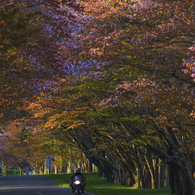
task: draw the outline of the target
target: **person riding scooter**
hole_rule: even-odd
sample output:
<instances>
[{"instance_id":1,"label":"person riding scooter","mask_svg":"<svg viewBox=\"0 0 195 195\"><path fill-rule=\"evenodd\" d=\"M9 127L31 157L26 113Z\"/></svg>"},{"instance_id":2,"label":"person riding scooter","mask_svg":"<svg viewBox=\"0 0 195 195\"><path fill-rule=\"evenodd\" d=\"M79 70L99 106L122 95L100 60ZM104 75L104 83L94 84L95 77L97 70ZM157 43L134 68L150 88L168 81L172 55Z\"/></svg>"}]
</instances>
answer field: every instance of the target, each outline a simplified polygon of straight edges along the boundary
<instances>
[{"instance_id":1,"label":"person riding scooter","mask_svg":"<svg viewBox=\"0 0 195 195\"><path fill-rule=\"evenodd\" d=\"M70 187L72 187L72 192L74 192L74 188L73 183L75 176L77 176L81 177L82 181L82 185L81 183L82 187L82 193L84 193L84 188L86 184L84 175L81 173L80 168L76 168L76 173L74 173L70 179L71 179L70 183Z\"/></svg>"}]
</instances>

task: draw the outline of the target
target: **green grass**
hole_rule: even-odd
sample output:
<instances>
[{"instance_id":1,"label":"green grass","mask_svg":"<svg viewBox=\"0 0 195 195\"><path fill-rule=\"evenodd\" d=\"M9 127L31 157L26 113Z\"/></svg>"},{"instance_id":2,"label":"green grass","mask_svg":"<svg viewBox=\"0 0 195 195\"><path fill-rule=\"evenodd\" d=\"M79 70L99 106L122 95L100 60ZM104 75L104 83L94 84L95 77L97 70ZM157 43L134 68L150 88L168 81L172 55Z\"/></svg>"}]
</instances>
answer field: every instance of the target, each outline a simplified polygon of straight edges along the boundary
<instances>
[{"instance_id":1,"label":"green grass","mask_svg":"<svg viewBox=\"0 0 195 195\"><path fill-rule=\"evenodd\" d=\"M20 175L20 171L19 170L11 169L4 169L2 170L3 176L12 175L16 175L14 174L19 175Z\"/></svg>"},{"instance_id":2,"label":"green grass","mask_svg":"<svg viewBox=\"0 0 195 195\"><path fill-rule=\"evenodd\" d=\"M115 184L107 182L105 178L101 178L95 173L83 173L86 178L86 184L85 191L87 191L93 193L97 195L111 195L109 194L116 195L162 195L170 195L171 193L170 189L169 188L159 189L137 189L132 187L128 187L122 186L118 184ZM46 174L47 177L53 180L62 186L69 187L70 176L71 178L72 174L71 174Z\"/></svg>"}]
</instances>

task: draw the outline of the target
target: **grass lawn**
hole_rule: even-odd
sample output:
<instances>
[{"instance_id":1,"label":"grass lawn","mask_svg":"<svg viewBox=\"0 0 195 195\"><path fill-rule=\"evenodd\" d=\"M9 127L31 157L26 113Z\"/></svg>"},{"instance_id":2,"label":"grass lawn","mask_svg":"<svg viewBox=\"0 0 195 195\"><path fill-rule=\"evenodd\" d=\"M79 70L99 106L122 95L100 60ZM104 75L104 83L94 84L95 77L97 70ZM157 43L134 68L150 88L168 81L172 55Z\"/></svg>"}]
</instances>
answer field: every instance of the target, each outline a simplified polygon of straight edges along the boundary
<instances>
[{"instance_id":1,"label":"grass lawn","mask_svg":"<svg viewBox=\"0 0 195 195\"><path fill-rule=\"evenodd\" d=\"M131 187L127 187L116 184L114 184L107 182L105 178L101 178L95 173L83 173L86 178L86 184L85 191L87 191L93 193L97 195L111 195L109 194L116 195L170 195L171 193L170 189L169 188L161 189L138 189ZM53 180L62 186L69 187L70 177L73 175L71 174L46 174L47 177Z\"/></svg>"},{"instance_id":2,"label":"grass lawn","mask_svg":"<svg viewBox=\"0 0 195 195\"><path fill-rule=\"evenodd\" d=\"M4 169L2 170L3 176L10 175L20 175L20 171L19 170L11 169Z\"/></svg>"}]
</instances>

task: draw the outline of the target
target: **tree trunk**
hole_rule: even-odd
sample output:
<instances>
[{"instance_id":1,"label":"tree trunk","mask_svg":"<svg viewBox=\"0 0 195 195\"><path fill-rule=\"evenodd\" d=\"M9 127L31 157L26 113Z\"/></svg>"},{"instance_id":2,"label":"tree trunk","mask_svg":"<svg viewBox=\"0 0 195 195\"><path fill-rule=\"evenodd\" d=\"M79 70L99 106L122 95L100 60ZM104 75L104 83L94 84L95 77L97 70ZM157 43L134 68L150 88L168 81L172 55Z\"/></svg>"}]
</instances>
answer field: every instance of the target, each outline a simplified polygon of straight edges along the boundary
<instances>
[{"instance_id":1,"label":"tree trunk","mask_svg":"<svg viewBox=\"0 0 195 195\"><path fill-rule=\"evenodd\" d=\"M114 183L117 184L121 184L120 181L120 179L118 171L115 171L114 174Z\"/></svg>"},{"instance_id":2,"label":"tree trunk","mask_svg":"<svg viewBox=\"0 0 195 195\"><path fill-rule=\"evenodd\" d=\"M90 159L88 159L88 172L92 172L92 163Z\"/></svg>"},{"instance_id":3,"label":"tree trunk","mask_svg":"<svg viewBox=\"0 0 195 195\"><path fill-rule=\"evenodd\" d=\"M158 158L152 160L152 156L151 155L148 151L149 150L145 150L145 157L146 163L150 173L151 177L151 188L154 189L158 186L158 178L157 173L158 173L157 169L156 165L157 167Z\"/></svg>"},{"instance_id":4,"label":"tree trunk","mask_svg":"<svg viewBox=\"0 0 195 195\"><path fill-rule=\"evenodd\" d=\"M139 188L146 188L146 183L144 178L143 169L142 165L140 163L136 163L138 164L135 164L136 168L136 177L135 175L136 179L136 186Z\"/></svg>"},{"instance_id":5,"label":"tree trunk","mask_svg":"<svg viewBox=\"0 0 195 195\"><path fill-rule=\"evenodd\" d=\"M165 164L164 163L162 164L158 167L159 175L158 173L159 177L159 185L158 183L159 188L164 188L165 186L165 181L164 183L165 179L165 170L166 172L165 168Z\"/></svg>"},{"instance_id":6,"label":"tree trunk","mask_svg":"<svg viewBox=\"0 0 195 195\"><path fill-rule=\"evenodd\" d=\"M188 172L187 168L181 167L172 163L171 162L172 166L169 166L169 178L171 190L171 194L180 195L192 195L193 193L193 182L189 179L191 178Z\"/></svg>"},{"instance_id":7,"label":"tree trunk","mask_svg":"<svg viewBox=\"0 0 195 195\"><path fill-rule=\"evenodd\" d=\"M157 156L154 160L153 158L153 162L154 176L154 184L155 188L158 188L158 167L159 159Z\"/></svg>"},{"instance_id":8,"label":"tree trunk","mask_svg":"<svg viewBox=\"0 0 195 195\"><path fill-rule=\"evenodd\" d=\"M183 195L180 193L181 189L180 185L181 183L180 184L179 170L177 168L173 168L172 166L174 177L174 183L175 191L175 195Z\"/></svg>"},{"instance_id":9,"label":"tree trunk","mask_svg":"<svg viewBox=\"0 0 195 195\"><path fill-rule=\"evenodd\" d=\"M169 166L169 179L171 191L171 194L180 195L181 195L180 193L181 189L180 188L182 187L178 187L181 185L180 181L179 172L178 168L174 166Z\"/></svg>"},{"instance_id":10,"label":"tree trunk","mask_svg":"<svg viewBox=\"0 0 195 195\"><path fill-rule=\"evenodd\" d=\"M171 194L175 194L175 186L174 177L174 173L173 169L169 166L169 181L171 190Z\"/></svg>"},{"instance_id":11,"label":"tree trunk","mask_svg":"<svg viewBox=\"0 0 195 195\"><path fill-rule=\"evenodd\" d=\"M193 190L192 186L193 186L189 178L190 178L186 170L185 172L182 170L180 170L181 185L179 186L182 186L182 189L179 190L183 193L179 193L182 195L191 195L193 194Z\"/></svg>"}]
</instances>

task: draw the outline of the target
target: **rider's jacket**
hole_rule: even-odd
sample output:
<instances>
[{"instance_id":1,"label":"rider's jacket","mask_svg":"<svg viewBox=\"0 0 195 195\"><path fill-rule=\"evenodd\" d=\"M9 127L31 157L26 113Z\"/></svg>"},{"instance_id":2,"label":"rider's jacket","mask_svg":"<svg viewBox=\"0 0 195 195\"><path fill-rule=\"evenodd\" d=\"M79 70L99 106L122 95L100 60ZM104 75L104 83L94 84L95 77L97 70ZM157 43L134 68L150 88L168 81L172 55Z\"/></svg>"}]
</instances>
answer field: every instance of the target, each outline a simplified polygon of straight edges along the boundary
<instances>
[{"instance_id":1,"label":"rider's jacket","mask_svg":"<svg viewBox=\"0 0 195 195\"><path fill-rule=\"evenodd\" d=\"M76 175L77 177L77 175L81 177L83 181L84 179L84 175L81 173L75 173L71 176L71 180L73 180Z\"/></svg>"}]
</instances>

